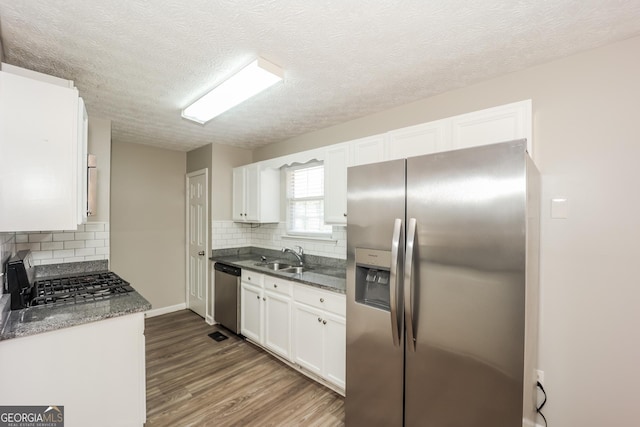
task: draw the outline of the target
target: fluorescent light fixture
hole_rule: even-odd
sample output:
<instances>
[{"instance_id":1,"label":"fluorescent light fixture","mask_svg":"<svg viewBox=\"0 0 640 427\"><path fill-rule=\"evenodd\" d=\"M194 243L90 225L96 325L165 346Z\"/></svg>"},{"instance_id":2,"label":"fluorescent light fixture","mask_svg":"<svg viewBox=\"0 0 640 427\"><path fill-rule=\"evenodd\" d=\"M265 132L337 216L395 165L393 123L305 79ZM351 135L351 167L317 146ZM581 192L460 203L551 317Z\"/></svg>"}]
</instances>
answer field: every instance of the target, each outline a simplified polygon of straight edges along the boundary
<instances>
[{"instance_id":1,"label":"fluorescent light fixture","mask_svg":"<svg viewBox=\"0 0 640 427\"><path fill-rule=\"evenodd\" d=\"M260 57L200 98L182 111L182 117L202 124L243 102L253 96L270 87L276 83L282 81L284 74L283 70L275 65L261 58Z\"/></svg>"}]
</instances>

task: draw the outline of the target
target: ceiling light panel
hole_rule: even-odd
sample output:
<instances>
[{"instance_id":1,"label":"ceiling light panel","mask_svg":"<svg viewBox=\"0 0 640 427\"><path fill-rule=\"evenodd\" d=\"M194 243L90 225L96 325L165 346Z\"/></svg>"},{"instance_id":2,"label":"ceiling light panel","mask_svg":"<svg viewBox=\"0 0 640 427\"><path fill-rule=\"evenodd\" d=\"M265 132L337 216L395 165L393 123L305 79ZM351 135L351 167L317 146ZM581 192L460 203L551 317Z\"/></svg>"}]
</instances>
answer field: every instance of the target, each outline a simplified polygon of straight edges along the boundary
<instances>
[{"instance_id":1,"label":"ceiling light panel","mask_svg":"<svg viewBox=\"0 0 640 427\"><path fill-rule=\"evenodd\" d=\"M200 98L182 111L182 117L199 123L204 124L215 117L230 109L279 82L283 81L284 75L283 69L261 58L259 58L241 70Z\"/></svg>"}]
</instances>

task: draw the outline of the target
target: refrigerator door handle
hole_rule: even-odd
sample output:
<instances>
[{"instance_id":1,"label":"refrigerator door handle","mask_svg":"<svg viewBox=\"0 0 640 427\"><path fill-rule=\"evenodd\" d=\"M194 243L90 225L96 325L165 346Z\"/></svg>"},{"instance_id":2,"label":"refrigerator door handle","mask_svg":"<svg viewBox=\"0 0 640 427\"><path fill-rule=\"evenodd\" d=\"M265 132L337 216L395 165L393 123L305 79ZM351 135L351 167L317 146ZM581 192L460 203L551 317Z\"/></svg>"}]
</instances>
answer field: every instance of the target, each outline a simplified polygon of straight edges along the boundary
<instances>
[{"instance_id":1,"label":"refrigerator door handle","mask_svg":"<svg viewBox=\"0 0 640 427\"><path fill-rule=\"evenodd\" d=\"M414 294L413 273L413 263L415 238L417 222L415 218L411 218L408 223L406 249L405 265L404 272L404 304L405 320L407 335L407 343L410 350L416 352L416 342L413 316L414 308L412 302Z\"/></svg>"},{"instance_id":2,"label":"refrigerator door handle","mask_svg":"<svg viewBox=\"0 0 640 427\"><path fill-rule=\"evenodd\" d=\"M398 311L399 294L400 286L398 286L398 273L399 253L402 230L402 220L396 217L394 224L391 255L390 276L390 308L391 326L394 346L400 347L400 329L402 324L398 317L399 309Z\"/></svg>"}]
</instances>

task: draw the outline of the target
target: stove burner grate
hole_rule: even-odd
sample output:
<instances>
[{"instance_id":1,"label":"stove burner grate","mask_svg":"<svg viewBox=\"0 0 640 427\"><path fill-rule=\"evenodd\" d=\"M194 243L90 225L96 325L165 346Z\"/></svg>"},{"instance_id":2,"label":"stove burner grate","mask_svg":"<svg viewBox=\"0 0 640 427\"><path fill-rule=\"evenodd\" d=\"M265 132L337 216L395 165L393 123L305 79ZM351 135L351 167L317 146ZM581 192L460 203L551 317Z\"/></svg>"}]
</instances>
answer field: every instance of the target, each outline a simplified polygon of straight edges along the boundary
<instances>
[{"instance_id":1,"label":"stove burner grate","mask_svg":"<svg viewBox=\"0 0 640 427\"><path fill-rule=\"evenodd\" d=\"M35 282L30 306L45 305L50 305L75 304L83 302L93 302L102 300L134 291L130 284L111 271L90 274L58 278L48 279Z\"/></svg>"}]
</instances>

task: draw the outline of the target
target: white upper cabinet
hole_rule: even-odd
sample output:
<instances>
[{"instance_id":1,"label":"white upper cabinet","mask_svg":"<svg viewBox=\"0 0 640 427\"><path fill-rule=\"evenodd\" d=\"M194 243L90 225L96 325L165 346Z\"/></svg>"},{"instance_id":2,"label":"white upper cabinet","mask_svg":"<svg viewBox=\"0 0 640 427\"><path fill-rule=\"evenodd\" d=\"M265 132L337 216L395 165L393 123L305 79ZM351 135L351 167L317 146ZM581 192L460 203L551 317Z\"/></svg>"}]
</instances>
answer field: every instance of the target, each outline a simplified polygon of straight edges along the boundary
<instances>
[{"instance_id":1,"label":"white upper cabinet","mask_svg":"<svg viewBox=\"0 0 640 427\"><path fill-rule=\"evenodd\" d=\"M347 214L346 210L347 192L347 168L351 166L375 163L385 160L384 135L377 135L327 147L324 153L325 182L324 203L324 219L326 224L337 225L345 225Z\"/></svg>"},{"instance_id":2,"label":"white upper cabinet","mask_svg":"<svg viewBox=\"0 0 640 427\"><path fill-rule=\"evenodd\" d=\"M79 97L78 108L78 148L77 152L78 156L78 183L77 187L78 191L78 224L82 224L86 223L89 214L88 191L89 193L88 182L88 116L83 99ZM94 211L92 214L95 215Z\"/></svg>"},{"instance_id":3,"label":"white upper cabinet","mask_svg":"<svg viewBox=\"0 0 640 427\"><path fill-rule=\"evenodd\" d=\"M75 230L86 214L81 193L87 173L83 168L82 154L86 152L86 123L80 124L86 116L79 117L80 108L78 92L69 81L43 75L3 64L3 69L0 73L0 157L2 164L0 175L0 231L63 230Z\"/></svg>"},{"instance_id":4,"label":"white upper cabinet","mask_svg":"<svg viewBox=\"0 0 640 427\"><path fill-rule=\"evenodd\" d=\"M280 171L272 168L263 168L261 163L256 163L233 169L233 195L232 216L234 221L239 222L264 223L274 223L280 221Z\"/></svg>"},{"instance_id":5,"label":"white upper cabinet","mask_svg":"<svg viewBox=\"0 0 640 427\"><path fill-rule=\"evenodd\" d=\"M417 156L427 154L444 151L447 149L447 143L449 130L447 120L439 120L431 122L403 128L389 132L385 141L385 160L391 160Z\"/></svg>"},{"instance_id":6,"label":"white upper cabinet","mask_svg":"<svg viewBox=\"0 0 640 427\"><path fill-rule=\"evenodd\" d=\"M328 148L325 153L324 164L325 177L324 182L325 187L324 192L324 219L326 224L333 224L342 225L346 224L347 206L347 168L349 165L349 155L350 147L347 143L333 145Z\"/></svg>"},{"instance_id":7,"label":"white upper cabinet","mask_svg":"<svg viewBox=\"0 0 640 427\"><path fill-rule=\"evenodd\" d=\"M326 147L324 154L325 168L325 223L335 225L346 225L347 177L347 167L383 161L417 156L475 146L484 145L523 138L527 139L529 153L532 153L531 134L531 101L527 100L417 125L398 129L382 134L351 141Z\"/></svg>"},{"instance_id":8,"label":"white upper cabinet","mask_svg":"<svg viewBox=\"0 0 640 427\"><path fill-rule=\"evenodd\" d=\"M408 127L395 130L387 133L387 138L385 142L385 160L397 159L502 142L512 140L526 138L528 145L528 152L532 153L531 122L531 101L527 100L469 113L444 119Z\"/></svg>"},{"instance_id":9,"label":"white upper cabinet","mask_svg":"<svg viewBox=\"0 0 640 427\"><path fill-rule=\"evenodd\" d=\"M531 100L527 100L469 113L450 118L451 137L449 150L484 145L525 138L527 139L527 150L532 156L532 111Z\"/></svg>"},{"instance_id":10,"label":"white upper cabinet","mask_svg":"<svg viewBox=\"0 0 640 427\"><path fill-rule=\"evenodd\" d=\"M352 152L352 160L349 165L350 166L369 164L379 162L384 160L384 135L380 134L355 140L349 142Z\"/></svg>"}]
</instances>

